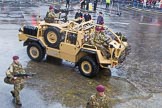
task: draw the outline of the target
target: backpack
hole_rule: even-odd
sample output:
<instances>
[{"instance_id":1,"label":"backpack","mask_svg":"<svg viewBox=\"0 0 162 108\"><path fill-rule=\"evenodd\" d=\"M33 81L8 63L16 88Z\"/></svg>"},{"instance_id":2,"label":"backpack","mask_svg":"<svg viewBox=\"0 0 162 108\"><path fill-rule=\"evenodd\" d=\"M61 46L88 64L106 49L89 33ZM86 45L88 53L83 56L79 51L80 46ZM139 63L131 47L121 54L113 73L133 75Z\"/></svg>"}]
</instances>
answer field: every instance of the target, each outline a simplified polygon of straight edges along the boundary
<instances>
[{"instance_id":1,"label":"backpack","mask_svg":"<svg viewBox=\"0 0 162 108\"><path fill-rule=\"evenodd\" d=\"M12 78L7 76L7 72L8 74L10 70L9 71L10 67L9 67L6 72L6 75L4 79L4 83L9 84L14 84L14 79Z\"/></svg>"}]
</instances>

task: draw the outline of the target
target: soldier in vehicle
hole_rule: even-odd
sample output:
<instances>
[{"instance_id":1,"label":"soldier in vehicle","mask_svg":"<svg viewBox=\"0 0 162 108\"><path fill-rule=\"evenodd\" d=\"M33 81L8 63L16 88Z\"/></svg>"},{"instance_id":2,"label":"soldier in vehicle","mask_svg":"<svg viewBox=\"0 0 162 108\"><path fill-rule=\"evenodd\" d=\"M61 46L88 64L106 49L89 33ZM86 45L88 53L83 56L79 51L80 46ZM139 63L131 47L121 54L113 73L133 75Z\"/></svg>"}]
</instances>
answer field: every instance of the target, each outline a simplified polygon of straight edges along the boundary
<instances>
[{"instance_id":1,"label":"soldier in vehicle","mask_svg":"<svg viewBox=\"0 0 162 108\"><path fill-rule=\"evenodd\" d=\"M94 43L100 50L101 48L101 52L105 58L110 58L111 57L110 53L108 49L109 45L109 43L111 39L104 34L100 34L102 33L98 34L99 35L94 38Z\"/></svg>"},{"instance_id":2,"label":"soldier in vehicle","mask_svg":"<svg viewBox=\"0 0 162 108\"><path fill-rule=\"evenodd\" d=\"M11 91L11 93L15 100L15 103L20 106L22 105L21 100L20 102L20 97L19 94L20 96L20 92L24 87L24 78L22 77L14 77L15 74L25 74L25 71L22 66L19 62L19 57L17 56L13 56L13 62L10 66L6 74L8 78L12 81L13 81L14 86L14 90Z\"/></svg>"},{"instance_id":3,"label":"soldier in vehicle","mask_svg":"<svg viewBox=\"0 0 162 108\"><path fill-rule=\"evenodd\" d=\"M111 108L110 104L110 100L108 98L105 94L104 91L105 91L105 87L103 85L99 85L96 87L97 93L91 96L87 103L87 104L86 108Z\"/></svg>"},{"instance_id":4,"label":"soldier in vehicle","mask_svg":"<svg viewBox=\"0 0 162 108\"><path fill-rule=\"evenodd\" d=\"M49 10L46 14L46 17L44 18L45 22L49 23L53 23L55 20L55 18L59 18L61 13L61 11L59 14L55 14L53 6L51 6L50 5Z\"/></svg>"}]
</instances>

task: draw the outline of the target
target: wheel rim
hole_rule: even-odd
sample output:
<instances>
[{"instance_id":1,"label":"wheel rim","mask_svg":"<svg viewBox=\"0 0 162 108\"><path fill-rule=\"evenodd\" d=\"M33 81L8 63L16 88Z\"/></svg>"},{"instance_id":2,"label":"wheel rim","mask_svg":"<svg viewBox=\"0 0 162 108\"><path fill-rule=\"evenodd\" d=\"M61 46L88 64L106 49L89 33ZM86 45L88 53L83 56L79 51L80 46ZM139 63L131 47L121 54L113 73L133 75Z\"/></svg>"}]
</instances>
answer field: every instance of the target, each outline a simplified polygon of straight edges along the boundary
<instances>
[{"instance_id":1,"label":"wheel rim","mask_svg":"<svg viewBox=\"0 0 162 108\"><path fill-rule=\"evenodd\" d=\"M37 47L33 46L30 48L30 55L34 58L38 58L39 56L39 49L38 51Z\"/></svg>"},{"instance_id":2,"label":"wheel rim","mask_svg":"<svg viewBox=\"0 0 162 108\"><path fill-rule=\"evenodd\" d=\"M81 65L81 68L84 73L89 74L92 72L92 68L91 64L87 61L83 61Z\"/></svg>"},{"instance_id":3,"label":"wheel rim","mask_svg":"<svg viewBox=\"0 0 162 108\"><path fill-rule=\"evenodd\" d=\"M57 37L55 33L51 31L52 32L48 32L47 37L48 41L51 43L56 43L57 39Z\"/></svg>"}]
</instances>

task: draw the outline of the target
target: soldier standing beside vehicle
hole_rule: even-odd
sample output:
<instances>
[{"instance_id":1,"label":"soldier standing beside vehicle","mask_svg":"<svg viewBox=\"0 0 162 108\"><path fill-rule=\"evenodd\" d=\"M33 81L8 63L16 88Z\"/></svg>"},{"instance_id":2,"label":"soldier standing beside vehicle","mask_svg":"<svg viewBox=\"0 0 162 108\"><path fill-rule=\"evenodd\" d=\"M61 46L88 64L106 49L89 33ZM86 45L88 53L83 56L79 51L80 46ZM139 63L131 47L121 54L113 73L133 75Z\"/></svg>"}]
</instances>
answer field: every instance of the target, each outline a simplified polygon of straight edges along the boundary
<instances>
[{"instance_id":1,"label":"soldier standing beside vehicle","mask_svg":"<svg viewBox=\"0 0 162 108\"><path fill-rule=\"evenodd\" d=\"M13 56L13 62L10 66L6 74L9 79L13 81L14 86L14 90L11 91L12 96L15 98L15 102L16 104L21 106L22 104L20 100L20 96L18 95L20 95L20 91L24 88L24 78L22 77L14 77L15 74L25 74L25 70L23 69L21 64L19 62L19 57L17 56Z\"/></svg>"},{"instance_id":2,"label":"soldier standing beside vehicle","mask_svg":"<svg viewBox=\"0 0 162 108\"><path fill-rule=\"evenodd\" d=\"M87 104L86 108L111 108L109 99L108 98L105 94L104 91L105 91L105 87L103 85L99 85L96 87L97 93L91 96L87 103Z\"/></svg>"}]
</instances>

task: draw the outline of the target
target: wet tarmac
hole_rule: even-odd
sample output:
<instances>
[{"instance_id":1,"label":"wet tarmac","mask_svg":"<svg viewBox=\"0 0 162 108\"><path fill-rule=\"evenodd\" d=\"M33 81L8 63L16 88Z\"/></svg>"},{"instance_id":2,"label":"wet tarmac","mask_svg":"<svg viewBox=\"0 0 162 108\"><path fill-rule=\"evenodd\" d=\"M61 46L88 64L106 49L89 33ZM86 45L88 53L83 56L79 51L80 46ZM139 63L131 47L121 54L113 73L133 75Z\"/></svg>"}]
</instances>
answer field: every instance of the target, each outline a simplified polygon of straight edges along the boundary
<instances>
[{"instance_id":1,"label":"wet tarmac","mask_svg":"<svg viewBox=\"0 0 162 108\"><path fill-rule=\"evenodd\" d=\"M18 41L18 31L22 24L32 24L32 16L35 15L35 16L40 15L42 20L46 13L49 4L35 3L29 3L25 6L24 3L10 3L0 4L0 31L1 35L0 44L1 48L0 53L0 66L1 70L0 75L0 92L1 96L0 100L1 104L1 108L14 108L16 107L13 103L11 94L10 93L13 87L2 82L5 76L5 72L12 61L12 56L16 55L20 56L20 60L24 67L27 72L33 72L38 74L32 78L27 80L25 89L21 93L21 97L23 105L23 108L84 108L86 104L87 100L92 94L96 92L95 87L99 84L105 85L106 89L106 94L110 97L119 100L113 102L113 108L161 108L162 104L161 102L162 88L162 30L162 16L155 15L145 14L133 11L123 11L120 17L112 13L111 15L105 10L99 8L98 11L103 11L105 20L105 24L115 31L121 32L126 35L131 46L131 52L124 62L121 66L111 69L112 73L112 77L108 76L108 70L103 71L96 77L92 79L86 78L80 75L77 68L75 68L73 64L66 61L52 58L48 57L41 62L34 62L29 59L26 53L26 47L23 47L23 43ZM69 19L73 19L75 11L71 11L69 14ZM98 13L91 13L92 17L96 20ZM80 6L76 5L71 8L76 9ZM63 4L62 8L66 7Z\"/></svg>"}]
</instances>

